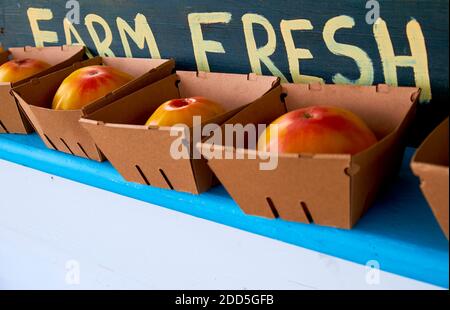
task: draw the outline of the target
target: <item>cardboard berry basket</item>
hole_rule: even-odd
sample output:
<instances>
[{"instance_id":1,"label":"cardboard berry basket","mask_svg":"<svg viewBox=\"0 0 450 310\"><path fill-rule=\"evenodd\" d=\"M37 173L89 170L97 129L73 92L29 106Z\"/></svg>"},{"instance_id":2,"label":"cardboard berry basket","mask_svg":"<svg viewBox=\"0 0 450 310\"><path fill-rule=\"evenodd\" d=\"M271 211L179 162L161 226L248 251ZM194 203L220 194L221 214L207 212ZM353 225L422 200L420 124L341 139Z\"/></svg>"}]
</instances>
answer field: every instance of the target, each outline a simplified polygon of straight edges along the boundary
<instances>
[{"instance_id":1,"label":"cardboard berry basket","mask_svg":"<svg viewBox=\"0 0 450 310\"><path fill-rule=\"evenodd\" d=\"M429 135L416 152L411 163L411 167L415 175L419 177L421 182L420 186L442 230L448 239L449 237L449 120L448 118L443 122Z\"/></svg>"},{"instance_id":2,"label":"cardboard berry basket","mask_svg":"<svg viewBox=\"0 0 450 310\"><path fill-rule=\"evenodd\" d=\"M375 133L379 142L367 149L353 156L346 154L278 154L271 158L276 164L272 170L261 170L262 164L270 162L254 149L244 149L223 143L221 145L204 142L197 145L208 160L209 166L229 193L245 213L268 218L279 218L289 221L322 225L349 229L353 226L372 203L381 185L389 181L398 172L404 151L404 135L415 113L416 101L420 93L419 89L390 87L386 85L372 86L357 86L306 84L282 84L283 96L277 100L253 104L240 111L227 122L231 124L268 124L287 112L300 108L318 105L332 105L348 109L361 117ZM222 156L208 156L212 151L223 152ZM223 153L228 153L228 160Z\"/></svg>"},{"instance_id":3,"label":"cardboard berry basket","mask_svg":"<svg viewBox=\"0 0 450 310\"><path fill-rule=\"evenodd\" d=\"M37 48L36 47L23 47L11 48L7 51L0 53L0 65L12 59L24 59L28 58L41 60L53 66L26 79L14 83L0 82L0 133L12 133L25 134L33 131L32 127L11 94L11 89L25 83L34 78L41 77L69 66L74 63L82 60L85 54L84 46L65 46L43 47Z\"/></svg>"},{"instance_id":4,"label":"cardboard berry basket","mask_svg":"<svg viewBox=\"0 0 450 310\"><path fill-rule=\"evenodd\" d=\"M140 90L84 117L80 121L83 126L91 135L101 150L112 164L126 180L133 182L169 189L197 194L207 190L215 183L215 179L201 155L196 158L192 156L193 146L192 134L195 128L189 128L189 153L187 157L175 159L171 153L171 147L180 136L171 136L171 127L145 126L146 121L161 104L172 99L202 96L221 104L225 109L225 113L207 122L221 124L244 107L256 103L263 104L267 102L269 93L275 88L279 86L279 79L275 77L268 77L252 75L178 71L173 75Z\"/></svg>"},{"instance_id":5,"label":"cardboard berry basket","mask_svg":"<svg viewBox=\"0 0 450 310\"><path fill-rule=\"evenodd\" d=\"M79 119L90 111L92 111L131 93L144 86L150 84L170 75L173 71L175 65L173 60L146 59L103 57L96 57L85 61L76 63L69 67L40 78L34 79L27 83L13 89L13 93L39 135L49 148L82 157L100 161L105 159L92 138L79 123ZM134 80L79 110L55 110L51 108L53 98L62 81L73 72L82 67L92 66L93 65L105 65L114 67L131 75Z\"/></svg>"}]
</instances>

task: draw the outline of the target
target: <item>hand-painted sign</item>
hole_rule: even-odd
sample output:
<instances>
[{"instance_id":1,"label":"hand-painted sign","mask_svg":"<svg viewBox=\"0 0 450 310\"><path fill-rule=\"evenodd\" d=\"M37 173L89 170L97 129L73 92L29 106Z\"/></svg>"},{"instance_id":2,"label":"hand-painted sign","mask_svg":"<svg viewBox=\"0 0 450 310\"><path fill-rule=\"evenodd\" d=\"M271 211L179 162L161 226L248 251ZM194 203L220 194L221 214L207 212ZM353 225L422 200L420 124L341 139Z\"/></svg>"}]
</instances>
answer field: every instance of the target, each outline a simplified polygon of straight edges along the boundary
<instances>
[{"instance_id":1,"label":"hand-painted sign","mask_svg":"<svg viewBox=\"0 0 450 310\"><path fill-rule=\"evenodd\" d=\"M317 81L329 83L364 84L416 85L422 88L421 102L414 134L417 139L423 138L439 121L448 115L449 84L448 1L444 0L398 0L370 1L344 0L327 2L307 0L249 1L225 0L221 1L201 0L182 1L178 0L151 1L137 0L61 1L39 0L2 0L0 11L1 42L6 46L72 44L84 44L95 54L114 56L176 58L179 69L266 74L278 75L285 81L300 83Z\"/></svg>"}]
</instances>

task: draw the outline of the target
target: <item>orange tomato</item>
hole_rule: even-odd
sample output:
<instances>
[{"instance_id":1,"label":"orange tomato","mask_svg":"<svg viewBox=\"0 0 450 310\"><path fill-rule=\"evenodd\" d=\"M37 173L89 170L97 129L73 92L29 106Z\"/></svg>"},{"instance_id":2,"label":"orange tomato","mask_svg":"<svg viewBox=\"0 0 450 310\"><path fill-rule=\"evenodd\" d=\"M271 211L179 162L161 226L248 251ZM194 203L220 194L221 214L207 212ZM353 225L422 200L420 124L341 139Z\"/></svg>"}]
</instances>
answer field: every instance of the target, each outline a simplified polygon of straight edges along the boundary
<instances>
[{"instance_id":1,"label":"orange tomato","mask_svg":"<svg viewBox=\"0 0 450 310\"><path fill-rule=\"evenodd\" d=\"M177 124L183 124L191 127L193 124L193 116L201 116L201 122L207 121L225 112L224 108L218 103L202 97L193 97L191 98L186 98L169 100L158 107L148 120L146 124L147 126L151 125L156 126L173 126Z\"/></svg>"},{"instance_id":2,"label":"orange tomato","mask_svg":"<svg viewBox=\"0 0 450 310\"><path fill-rule=\"evenodd\" d=\"M283 115L270 124L259 138L258 145L258 149L262 151L274 151L278 149L278 153L311 153L316 154L320 153L337 154L356 154L376 143L377 139L375 135L362 119L350 111L345 109L331 106L315 106L292 111ZM278 130L277 135L271 135L270 130L276 126Z\"/></svg>"},{"instance_id":3,"label":"orange tomato","mask_svg":"<svg viewBox=\"0 0 450 310\"><path fill-rule=\"evenodd\" d=\"M70 74L62 83L55 94L52 104L52 108L56 110L75 110L80 109L120 87L133 80L133 77L119 70L109 66L96 65L81 68Z\"/></svg>"},{"instance_id":4,"label":"orange tomato","mask_svg":"<svg viewBox=\"0 0 450 310\"><path fill-rule=\"evenodd\" d=\"M0 82L8 82L12 83L20 81L30 77L47 69L52 66L47 63L39 60L26 58L21 60L14 59L7 62L0 66Z\"/></svg>"}]
</instances>

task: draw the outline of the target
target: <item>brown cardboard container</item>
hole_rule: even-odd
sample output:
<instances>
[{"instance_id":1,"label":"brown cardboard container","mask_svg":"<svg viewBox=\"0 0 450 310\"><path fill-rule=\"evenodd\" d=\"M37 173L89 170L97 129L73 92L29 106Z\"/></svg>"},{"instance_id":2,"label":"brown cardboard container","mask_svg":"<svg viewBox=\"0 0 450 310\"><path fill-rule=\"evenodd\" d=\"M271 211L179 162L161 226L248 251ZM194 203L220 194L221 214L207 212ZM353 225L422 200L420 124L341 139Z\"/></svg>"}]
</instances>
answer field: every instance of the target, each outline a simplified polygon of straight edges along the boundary
<instances>
[{"instance_id":1,"label":"brown cardboard container","mask_svg":"<svg viewBox=\"0 0 450 310\"><path fill-rule=\"evenodd\" d=\"M15 133L24 134L32 132L33 129L26 117L10 93L12 88L18 86L27 82L34 78L41 77L53 72L60 70L74 63L82 60L85 54L84 47L80 46L57 46L53 47L45 47L39 48L31 47L11 48L7 51L0 53L0 65L11 59L15 59L34 58L49 63L52 67L37 74L29 78L13 83L0 82L0 133Z\"/></svg>"},{"instance_id":2,"label":"brown cardboard container","mask_svg":"<svg viewBox=\"0 0 450 310\"><path fill-rule=\"evenodd\" d=\"M177 160L172 158L170 152L170 147L177 137L170 135L170 127L148 127L144 125L152 113L164 102L171 99L198 96L202 96L222 104L227 112L207 123L221 124L241 109L251 103L266 102L268 93L280 84L278 78L253 75L193 72L179 71L177 73L158 82L148 86L101 109L84 117L80 121L94 139L101 150L112 164L121 174L128 181L197 194L207 190L214 184L215 178L203 159L186 158ZM191 152L193 149L192 138L190 140Z\"/></svg>"},{"instance_id":3,"label":"brown cardboard container","mask_svg":"<svg viewBox=\"0 0 450 310\"><path fill-rule=\"evenodd\" d=\"M439 125L426 139L418 149L411 162L411 167L415 175L419 177L421 182L420 186L441 228L448 240L449 236L449 118Z\"/></svg>"},{"instance_id":4,"label":"brown cardboard container","mask_svg":"<svg viewBox=\"0 0 450 310\"><path fill-rule=\"evenodd\" d=\"M354 156L343 154L278 154L278 167L273 170L260 170L259 164L267 161L260 158L252 159L247 156L259 154L256 150L238 149L229 145L214 145L204 142L198 145L206 158L205 150L213 150L232 153L234 159L208 158L208 165L245 213L270 218L281 218L289 221L307 223L351 229L373 201L381 185L397 172L402 160L404 149L403 136L414 115L416 103L420 90L415 88L396 88L385 85L373 86L357 86L306 84L283 84L282 89L283 95L271 101L250 105L238 113L226 123L233 124L268 124L288 111L315 105L334 105L349 109L364 119L378 137L379 142L368 149ZM238 153L244 154L245 159L235 159Z\"/></svg>"},{"instance_id":5,"label":"brown cardboard container","mask_svg":"<svg viewBox=\"0 0 450 310\"><path fill-rule=\"evenodd\" d=\"M13 89L13 93L34 127L47 146L52 149L58 150L66 153L99 161L103 161L104 157L91 137L79 123L81 117L105 105L129 94L145 86L168 76L173 72L175 64L173 60L96 57L85 61L76 63L71 66L43 77L34 79L27 83ZM88 66L101 64L111 66L132 75L135 79L102 98L86 106L80 110L63 111L51 109L52 100L59 86L66 77L79 68Z\"/></svg>"}]
</instances>

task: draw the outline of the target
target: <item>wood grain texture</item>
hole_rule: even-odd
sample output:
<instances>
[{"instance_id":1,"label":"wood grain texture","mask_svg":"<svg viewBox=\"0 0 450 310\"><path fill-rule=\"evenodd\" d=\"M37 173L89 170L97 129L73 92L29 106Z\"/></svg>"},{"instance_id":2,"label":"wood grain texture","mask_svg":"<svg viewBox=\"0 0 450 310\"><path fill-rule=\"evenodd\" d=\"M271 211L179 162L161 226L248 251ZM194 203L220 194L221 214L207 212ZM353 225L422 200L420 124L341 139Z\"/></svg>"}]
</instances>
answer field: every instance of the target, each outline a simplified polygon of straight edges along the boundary
<instances>
[{"instance_id":1,"label":"wood grain texture","mask_svg":"<svg viewBox=\"0 0 450 310\"><path fill-rule=\"evenodd\" d=\"M84 22L85 15L96 14L105 19L111 30L113 40L110 48L116 56L125 56L125 51L116 22L117 17L124 19L133 29L136 13L144 14L154 35L161 57L166 58L171 57L176 58L178 69L197 70L188 18L189 13L218 12L231 12L231 21L227 23L216 23L202 26L204 40L220 41L226 53L206 53L211 71L246 73L252 71L241 17L248 13L259 14L268 20L276 34L276 50L269 58L288 80L292 80L288 59L288 53L280 28L281 20L308 19L314 28L310 30L292 32L296 47L309 49L314 59L300 59L300 69L302 74L320 77L332 84L334 74L339 73L351 80L358 79L360 72L353 58L333 54L324 42L323 33L325 24L333 17L344 15L351 17L356 25L351 29L339 28L333 38L338 42L357 46L367 54L373 64L374 84L386 82L379 48L375 39L372 25L366 24L365 17L368 11L365 7L366 1L351 0L329 1L297 0L280 0L276 1L198 0L183 1L177 0L152 1L136 0L122 1L103 0L95 1L80 0L81 23L74 26L88 47L96 54L95 44ZM413 18L419 23L426 45L429 75L431 80L432 102L419 106L418 117L411 133L412 141L418 143L443 119L448 116L449 83L448 0L385 0L380 2L382 19L386 22L396 55L410 55L411 51L405 27ZM50 21L38 21L41 30L56 31L59 45L65 43L63 20L68 11L65 7L65 1L35 0L0 0L0 41L5 46L35 45L27 14L29 7L51 9L53 17ZM398 68L398 84L406 86L415 85L413 68ZM254 24L255 46L264 46L267 41L267 33L262 26ZM134 57L150 57L147 45L142 50L129 38L129 44ZM104 31L98 23L93 25L100 38L104 38ZM272 74L263 63L261 71L265 74Z\"/></svg>"}]
</instances>

